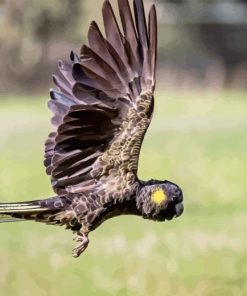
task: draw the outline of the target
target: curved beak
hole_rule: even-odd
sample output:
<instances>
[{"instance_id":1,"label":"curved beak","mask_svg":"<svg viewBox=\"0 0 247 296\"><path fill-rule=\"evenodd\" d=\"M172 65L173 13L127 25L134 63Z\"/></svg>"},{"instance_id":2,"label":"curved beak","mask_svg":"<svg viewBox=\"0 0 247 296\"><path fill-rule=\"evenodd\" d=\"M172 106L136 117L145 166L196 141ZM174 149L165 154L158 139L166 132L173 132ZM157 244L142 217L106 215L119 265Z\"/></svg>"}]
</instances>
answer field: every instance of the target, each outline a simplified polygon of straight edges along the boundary
<instances>
[{"instance_id":1,"label":"curved beak","mask_svg":"<svg viewBox=\"0 0 247 296\"><path fill-rule=\"evenodd\" d=\"M175 205L176 217L177 217L181 216L184 210L184 207L182 202L179 203Z\"/></svg>"}]
</instances>

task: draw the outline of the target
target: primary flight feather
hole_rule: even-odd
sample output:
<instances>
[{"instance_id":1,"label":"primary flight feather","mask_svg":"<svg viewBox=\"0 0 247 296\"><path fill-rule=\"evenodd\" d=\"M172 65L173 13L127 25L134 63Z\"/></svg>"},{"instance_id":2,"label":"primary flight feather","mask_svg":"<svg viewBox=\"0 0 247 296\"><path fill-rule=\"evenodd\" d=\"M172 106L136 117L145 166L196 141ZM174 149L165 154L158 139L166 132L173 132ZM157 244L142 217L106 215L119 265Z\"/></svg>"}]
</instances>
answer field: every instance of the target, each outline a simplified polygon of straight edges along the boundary
<instances>
[{"instance_id":1,"label":"primary flight feather","mask_svg":"<svg viewBox=\"0 0 247 296\"><path fill-rule=\"evenodd\" d=\"M153 112L157 50L157 20L155 6L151 7L147 23L142 0L134 0L134 17L131 11L128 0L118 0L121 28L117 21L109 0L104 2L102 10L105 34L102 33L95 22L91 23L88 32L88 45L83 45L79 55L72 52L70 56L70 62L58 61L58 74L52 77L57 89L50 92L51 99L48 104L54 115L52 119L54 130L50 133L45 145L45 165L47 174L51 175L51 183L57 196L42 200L20 203L0 204L0 222L8 222L26 220L32 220L57 225L63 225L77 233L76 240L79 244L73 249L73 254L76 258L85 250L89 243L88 234L106 220L112 217L124 214L132 214L156 221L165 221L181 215L183 211L183 197L181 189L174 183L167 181L152 180L145 182L138 179L137 175L139 155L143 139L150 124Z\"/></svg>"}]
</instances>

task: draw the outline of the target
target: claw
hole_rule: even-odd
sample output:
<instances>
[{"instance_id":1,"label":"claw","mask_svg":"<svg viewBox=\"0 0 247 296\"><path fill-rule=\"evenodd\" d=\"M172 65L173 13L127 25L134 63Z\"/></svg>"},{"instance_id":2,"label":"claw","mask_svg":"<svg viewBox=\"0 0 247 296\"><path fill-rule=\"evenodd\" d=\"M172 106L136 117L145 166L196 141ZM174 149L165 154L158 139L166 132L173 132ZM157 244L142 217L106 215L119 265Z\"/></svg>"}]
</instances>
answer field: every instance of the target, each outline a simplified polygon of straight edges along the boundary
<instances>
[{"instance_id":1,"label":"claw","mask_svg":"<svg viewBox=\"0 0 247 296\"><path fill-rule=\"evenodd\" d=\"M89 240L87 234L83 233L80 233L80 231L74 239L77 243L78 242L80 243L73 249L72 254L74 258L76 258L80 256L82 252L83 253L87 247L89 243Z\"/></svg>"}]
</instances>

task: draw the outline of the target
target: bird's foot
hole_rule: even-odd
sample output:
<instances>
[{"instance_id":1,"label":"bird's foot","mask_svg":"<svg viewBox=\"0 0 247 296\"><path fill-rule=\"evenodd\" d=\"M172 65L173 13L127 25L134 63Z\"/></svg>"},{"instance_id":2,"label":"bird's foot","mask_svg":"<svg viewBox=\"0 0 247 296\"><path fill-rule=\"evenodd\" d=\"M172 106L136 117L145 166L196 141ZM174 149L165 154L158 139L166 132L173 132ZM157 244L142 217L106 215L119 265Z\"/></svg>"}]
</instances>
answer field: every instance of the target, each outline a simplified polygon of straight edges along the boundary
<instances>
[{"instance_id":1,"label":"bird's foot","mask_svg":"<svg viewBox=\"0 0 247 296\"><path fill-rule=\"evenodd\" d=\"M87 247L89 243L88 233L84 233L78 232L74 240L79 243L75 248L74 248L72 253L74 258L76 258L80 256L85 250Z\"/></svg>"}]
</instances>

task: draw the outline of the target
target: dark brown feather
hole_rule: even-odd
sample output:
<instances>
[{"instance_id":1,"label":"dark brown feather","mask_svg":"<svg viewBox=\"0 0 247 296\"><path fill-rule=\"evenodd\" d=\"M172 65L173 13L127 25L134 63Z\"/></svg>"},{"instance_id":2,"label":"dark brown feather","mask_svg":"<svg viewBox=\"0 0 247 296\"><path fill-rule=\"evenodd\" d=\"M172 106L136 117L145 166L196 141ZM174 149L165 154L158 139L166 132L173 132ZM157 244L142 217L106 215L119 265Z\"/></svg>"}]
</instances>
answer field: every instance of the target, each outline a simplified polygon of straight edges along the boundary
<instances>
[{"instance_id":1,"label":"dark brown feather","mask_svg":"<svg viewBox=\"0 0 247 296\"><path fill-rule=\"evenodd\" d=\"M118 0L119 10L122 25L125 39L125 47L127 51L128 53L129 51L129 62L131 63L131 67L132 71L138 73L139 75L141 74L140 69L140 57L138 51L139 51L139 47L137 38L136 31L128 0Z\"/></svg>"},{"instance_id":2,"label":"dark brown feather","mask_svg":"<svg viewBox=\"0 0 247 296\"><path fill-rule=\"evenodd\" d=\"M93 188L105 195L114 190L113 182L118 183L119 174L125 174L124 180L121 176L121 186L126 192L130 192L132 184L135 180L140 149L143 138L149 125L153 106L153 98L152 94L155 84L157 33L156 15L154 7L150 10L148 29L146 22L143 4L141 0L134 0L135 22L134 22L128 0L118 0L123 33L122 34L109 1L104 2L102 11L106 36L104 37L95 22L91 23L88 33L89 46L83 45L79 56L72 51L70 57L71 63L59 61L58 73L54 78L54 82L59 89L51 91L51 99L48 106L54 114L52 121L57 130L49 135L45 149L47 173L51 174L53 188L59 194L70 192L84 192ZM103 183L110 184L109 190ZM122 197L120 193L114 196Z\"/></svg>"},{"instance_id":3,"label":"dark brown feather","mask_svg":"<svg viewBox=\"0 0 247 296\"><path fill-rule=\"evenodd\" d=\"M149 63L151 68L150 70L152 77L152 84L151 86L152 88L153 93L155 88L156 74L157 52L157 20L156 9L154 5L152 5L149 15Z\"/></svg>"},{"instance_id":4,"label":"dark brown feather","mask_svg":"<svg viewBox=\"0 0 247 296\"><path fill-rule=\"evenodd\" d=\"M118 25L111 5L109 1L107 0L106 0L103 5L102 12L105 30L106 36L106 38L108 41L119 54L119 55L123 60L123 62L127 62L126 59L125 51L123 42L123 38Z\"/></svg>"}]
</instances>

